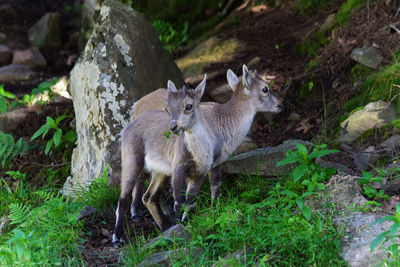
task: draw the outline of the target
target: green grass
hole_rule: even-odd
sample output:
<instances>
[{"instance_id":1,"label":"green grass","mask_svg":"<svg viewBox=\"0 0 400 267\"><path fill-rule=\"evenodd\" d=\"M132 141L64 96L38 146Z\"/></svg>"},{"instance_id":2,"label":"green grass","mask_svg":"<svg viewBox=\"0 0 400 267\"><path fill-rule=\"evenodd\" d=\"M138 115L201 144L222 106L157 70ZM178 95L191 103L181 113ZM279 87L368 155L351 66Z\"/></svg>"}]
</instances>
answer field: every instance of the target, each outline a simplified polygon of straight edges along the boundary
<instances>
[{"instance_id":1,"label":"green grass","mask_svg":"<svg viewBox=\"0 0 400 267\"><path fill-rule=\"evenodd\" d=\"M342 4L338 12L335 17L335 24L339 25L343 25L351 18L352 12L353 12L367 2L368 1L362 0L348 0L343 4Z\"/></svg>"},{"instance_id":2,"label":"green grass","mask_svg":"<svg viewBox=\"0 0 400 267\"><path fill-rule=\"evenodd\" d=\"M303 16L312 14L313 12L317 12L318 10L323 8L325 7L333 1L331 0L300 0L297 5L297 8L300 14L303 15Z\"/></svg>"}]
</instances>

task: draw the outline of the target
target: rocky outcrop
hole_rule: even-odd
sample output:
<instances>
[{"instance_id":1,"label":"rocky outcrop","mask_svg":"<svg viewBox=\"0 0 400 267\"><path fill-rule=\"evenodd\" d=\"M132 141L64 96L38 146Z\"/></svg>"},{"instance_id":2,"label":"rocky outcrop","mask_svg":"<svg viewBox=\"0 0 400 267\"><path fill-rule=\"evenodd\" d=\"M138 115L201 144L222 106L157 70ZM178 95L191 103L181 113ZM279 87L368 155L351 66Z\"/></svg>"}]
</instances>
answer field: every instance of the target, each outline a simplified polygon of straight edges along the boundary
<instances>
[{"instance_id":1,"label":"rocky outcrop","mask_svg":"<svg viewBox=\"0 0 400 267\"><path fill-rule=\"evenodd\" d=\"M45 14L40 20L29 29L28 33L30 41L32 45L40 48L49 49L57 49L61 47L62 43L60 23L60 14L56 12L51 12Z\"/></svg>"},{"instance_id":2,"label":"rocky outcrop","mask_svg":"<svg viewBox=\"0 0 400 267\"><path fill-rule=\"evenodd\" d=\"M356 140L361 134L370 129L379 128L389 123L396 118L396 110L394 106L380 100L379 101L370 103L365 106L364 109L357 111L344 121L340 124L341 128L340 137L339 135L338 141L350 144Z\"/></svg>"},{"instance_id":3,"label":"rocky outcrop","mask_svg":"<svg viewBox=\"0 0 400 267\"><path fill-rule=\"evenodd\" d=\"M296 150L296 143L298 142L303 144L307 144L307 142L300 140L287 140L281 145L274 147L267 147L254 150L234 156L223 164L223 172L229 174L250 174L266 176L276 176L289 173L291 168L287 166L278 167L276 166L277 162L285 158L286 156L286 151L291 150Z\"/></svg>"},{"instance_id":4,"label":"rocky outcrop","mask_svg":"<svg viewBox=\"0 0 400 267\"><path fill-rule=\"evenodd\" d=\"M30 48L32 49L20 50L16 50L13 55L13 59L12 64L18 64L25 65L31 68L32 69L40 70L41 69L45 69L47 65L47 63L45 59L38 49L36 48Z\"/></svg>"},{"instance_id":5,"label":"rocky outcrop","mask_svg":"<svg viewBox=\"0 0 400 267\"><path fill-rule=\"evenodd\" d=\"M73 194L73 189L79 184L84 187L101 174L106 164L110 165L109 172L114 181L119 180L120 164L120 147L119 143L120 133L123 128L129 121L129 111L134 101L154 90L166 86L167 81L171 80L179 86L183 85L183 78L167 51L163 48L154 29L144 16L121 3L113 0L107 0L103 3L97 24L82 54L70 74L70 92L73 98L76 118L77 144L72 156L71 174L64 186L63 192L67 194Z\"/></svg>"},{"instance_id":6,"label":"rocky outcrop","mask_svg":"<svg viewBox=\"0 0 400 267\"><path fill-rule=\"evenodd\" d=\"M30 70L30 68L24 65L14 64L10 65L8 65L0 68L0 83L11 83L25 81L35 78L37 75L37 73Z\"/></svg>"}]
</instances>

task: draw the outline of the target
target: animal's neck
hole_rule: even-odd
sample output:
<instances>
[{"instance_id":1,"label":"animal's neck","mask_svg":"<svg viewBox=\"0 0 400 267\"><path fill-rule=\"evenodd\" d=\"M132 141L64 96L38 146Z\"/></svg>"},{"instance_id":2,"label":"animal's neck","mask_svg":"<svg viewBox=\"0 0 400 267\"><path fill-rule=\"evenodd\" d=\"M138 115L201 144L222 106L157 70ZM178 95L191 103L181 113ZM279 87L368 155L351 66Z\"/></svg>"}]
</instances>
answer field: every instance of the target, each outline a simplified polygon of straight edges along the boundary
<instances>
[{"instance_id":1,"label":"animal's neck","mask_svg":"<svg viewBox=\"0 0 400 267\"><path fill-rule=\"evenodd\" d=\"M195 115L196 116L194 124L189 131L184 131L184 139L185 145L199 169L207 170L211 165L214 157L213 153L215 144L215 138L213 132L208 125L202 115L202 114L197 112Z\"/></svg>"},{"instance_id":2,"label":"animal's neck","mask_svg":"<svg viewBox=\"0 0 400 267\"><path fill-rule=\"evenodd\" d=\"M256 107L251 103L251 99L238 90L242 90L241 87L236 89L230 101L229 101L221 106L223 112L219 120L219 124L221 125L221 134L224 138L223 143L223 151L222 151L224 159L231 154L242 142L246 136L250 129L255 115L257 112Z\"/></svg>"}]
</instances>

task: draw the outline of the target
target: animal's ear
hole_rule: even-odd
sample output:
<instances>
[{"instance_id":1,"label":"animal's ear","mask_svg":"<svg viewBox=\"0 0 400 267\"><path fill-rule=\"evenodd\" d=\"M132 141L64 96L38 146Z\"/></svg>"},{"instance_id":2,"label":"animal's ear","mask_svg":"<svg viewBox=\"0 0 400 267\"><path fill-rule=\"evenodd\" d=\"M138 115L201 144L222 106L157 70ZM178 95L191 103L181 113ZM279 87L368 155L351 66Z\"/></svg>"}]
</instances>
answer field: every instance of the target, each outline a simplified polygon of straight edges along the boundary
<instances>
[{"instance_id":1,"label":"animal's ear","mask_svg":"<svg viewBox=\"0 0 400 267\"><path fill-rule=\"evenodd\" d=\"M226 76L227 76L227 80L229 85L232 89L234 92L239 82L239 78L236 75L232 70L228 69Z\"/></svg>"},{"instance_id":2,"label":"animal's ear","mask_svg":"<svg viewBox=\"0 0 400 267\"><path fill-rule=\"evenodd\" d=\"M243 89L245 94L248 95L250 94L250 90L253 81L252 80L251 74L249 72L246 65L243 65L243 76L242 80L243 84Z\"/></svg>"},{"instance_id":3,"label":"animal's ear","mask_svg":"<svg viewBox=\"0 0 400 267\"><path fill-rule=\"evenodd\" d=\"M167 86L168 90L168 92L172 92L176 93L177 91L177 89L175 85L172 81L168 80Z\"/></svg>"},{"instance_id":4,"label":"animal's ear","mask_svg":"<svg viewBox=\"0 0 400 267\"><path fill-rule=\"evenodd\" d=\"M254 70L254 75L255 77L259 77L259 75L257 71L258 70Z\"/></svg>"},{"instance_id":5,"label":"animal's ear","mask_svg":"<svg viewBox=\"0 0 400 267\"><path fill-rule=\"evenodd\" d=\"M196 100L200 101L201 98L205 90L206 84L207 74L205 74L203 79L200 83L195 89L195 96Z\"/></svg>"}]
</instances>

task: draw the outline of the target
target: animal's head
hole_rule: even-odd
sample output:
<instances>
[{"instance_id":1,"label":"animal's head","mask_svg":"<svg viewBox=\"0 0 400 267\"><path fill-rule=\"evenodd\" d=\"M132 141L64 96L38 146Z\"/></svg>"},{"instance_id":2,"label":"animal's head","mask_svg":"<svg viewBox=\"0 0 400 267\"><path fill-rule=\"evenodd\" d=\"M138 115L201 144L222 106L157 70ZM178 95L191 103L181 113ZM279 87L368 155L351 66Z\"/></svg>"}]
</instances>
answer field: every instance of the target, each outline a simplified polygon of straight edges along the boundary
<instances>
[{"instance_id":1,"label":"animal's head","mask_svg":"<svg viewBox=\"0 0 400 267\"><path fill-rule=\"evenodd\" d=\"M181 90L177 90L175 85L172 81L168 81L168 92L167 109L171 116L170 125L170 130L176 134L179 134L181 131L190 130L194 124L196 119L196 114L198 111L200 100L205 90L206 82L207 75L205 74L203 79L198 86L194 89L189 89L185 87Z\"/></svg>"},{"instance_id":2,"label":"animal's head","mask_svg":"<svg viewBox=\"0 0 400 267\"><path fill-rule=\"evenodd\" d=\"M283 109L282 101L279 97L275 96L270 90L268 85L258 74L256 70L254 72L254 76L250 73L245 65L243 65L243 73L242 84L240 85L240 81L233 71L229 70L227 72L227 79L230 86L233 90L240 90L243 95L251 100L251 104L255 107L258 112L269 112L278 113Z\"/></svg>"}]
</instances>

